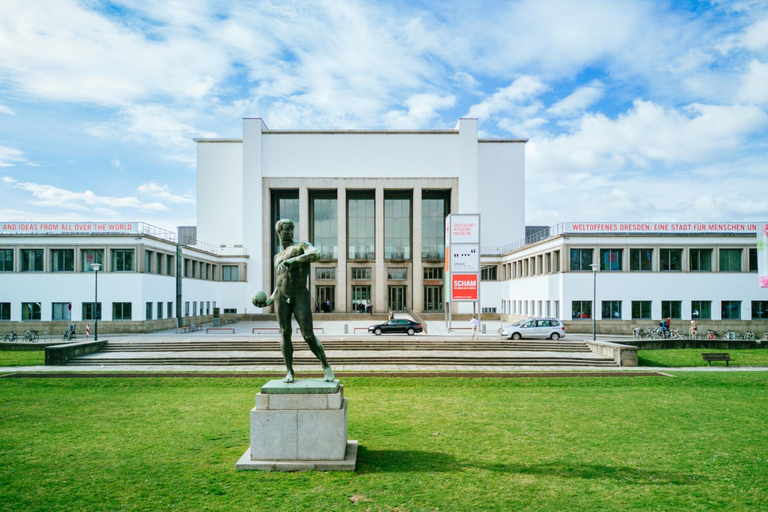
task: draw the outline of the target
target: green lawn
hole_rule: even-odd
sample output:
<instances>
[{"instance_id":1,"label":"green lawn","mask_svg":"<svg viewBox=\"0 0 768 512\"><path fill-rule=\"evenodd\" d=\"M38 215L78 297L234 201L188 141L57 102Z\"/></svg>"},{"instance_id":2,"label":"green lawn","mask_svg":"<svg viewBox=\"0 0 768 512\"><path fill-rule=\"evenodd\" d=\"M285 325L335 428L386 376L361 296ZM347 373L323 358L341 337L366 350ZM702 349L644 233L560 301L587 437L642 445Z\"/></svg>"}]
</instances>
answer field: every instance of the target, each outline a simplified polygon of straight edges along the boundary
<instances>
[{"instance_id":1,"label":"green lawn","mask_svg":"<svg viewBox=\"0 0 768 512\"><path fill-rule=\"evenodd\" d=\"M730 366L768 366L768 349L747 349L725 350L703 349L666 349L662 350L638 350L638 366L681 367L708 366L707 362L703 360L701 354L723 352L729 353L732 360L728 362ZM713 362L711 366L725 366L726 362Z\"/></svg>"},{"instance_id":2,"label":"green lawn","mask_svg":"<svg viewBox=\"0 0 768 512\"><path fill-rule=\"evenodd\" d=\"M30 366L45 365L45 350L33 351L4 351L0 350L0 367L13 366Z\"/></svg>"},{"instance_id":3,"label":"green lawn","mask_svg":"<svg viewBox=\"0 0 768 512\"><path fill-rule=\"evenodd\" d=\"M123 379L0 379L0 510L48 511L95 510L360 510L595 510L764 510L768 501L768 373L731 373L716 374L682 374L674 377L514 379L424 379L344 378L349 407L349 436L361 443L356 473L285 473L235 472L234 465L249 444L249 412L262 379Z\"/></svg>"}]
</instances>

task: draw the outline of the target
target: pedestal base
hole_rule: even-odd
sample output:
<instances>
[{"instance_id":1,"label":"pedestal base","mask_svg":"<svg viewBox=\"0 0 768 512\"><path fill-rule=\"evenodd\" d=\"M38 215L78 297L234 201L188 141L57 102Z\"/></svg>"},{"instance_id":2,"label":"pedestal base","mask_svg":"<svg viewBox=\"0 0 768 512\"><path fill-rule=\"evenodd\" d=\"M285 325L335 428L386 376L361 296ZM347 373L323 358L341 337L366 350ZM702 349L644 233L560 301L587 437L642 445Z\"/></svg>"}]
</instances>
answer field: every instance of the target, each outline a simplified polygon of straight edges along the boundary
<instances>
[{"instance_id":1,"label":"pedestal base","mask_svg":"<svg viewBox=\"0 0 768 512\"><path fill-rule=\"evenodd\" d=\"M263 461L259 460L252 460L250 446L236 464L236 470L243 470L280 471L355 471L358 448L358 441L354 440L349 440L346 445L345 458L342 460L330 460L326 461L310 460L305 461L297 460L267 460Z\"/></svg>"}]
</instances>

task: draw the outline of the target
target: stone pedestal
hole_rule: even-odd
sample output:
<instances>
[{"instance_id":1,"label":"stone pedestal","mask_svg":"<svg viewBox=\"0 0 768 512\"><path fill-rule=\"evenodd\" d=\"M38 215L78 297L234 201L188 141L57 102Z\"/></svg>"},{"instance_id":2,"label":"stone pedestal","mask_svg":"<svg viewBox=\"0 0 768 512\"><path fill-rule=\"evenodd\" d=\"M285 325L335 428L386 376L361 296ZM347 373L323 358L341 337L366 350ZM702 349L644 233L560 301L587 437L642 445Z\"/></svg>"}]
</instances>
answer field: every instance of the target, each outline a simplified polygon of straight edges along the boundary
<instances>
[{"instance_id":1,"label":"stone pedestal","mask_svg":"<svg viewBox=\"0 0 768 512\"><path fill-rule=\"evenodd\" d=\"M347 400L343 396L343 389L338 380L328 383L318 379L303 379L287 385L280 380L273 380L264 385L256 396L256 405L251 411L250 447L235 465L237 470L297 471L304 470L354 470L357 456L357 441L347 441Z\"/></svg>"}]
</instances>

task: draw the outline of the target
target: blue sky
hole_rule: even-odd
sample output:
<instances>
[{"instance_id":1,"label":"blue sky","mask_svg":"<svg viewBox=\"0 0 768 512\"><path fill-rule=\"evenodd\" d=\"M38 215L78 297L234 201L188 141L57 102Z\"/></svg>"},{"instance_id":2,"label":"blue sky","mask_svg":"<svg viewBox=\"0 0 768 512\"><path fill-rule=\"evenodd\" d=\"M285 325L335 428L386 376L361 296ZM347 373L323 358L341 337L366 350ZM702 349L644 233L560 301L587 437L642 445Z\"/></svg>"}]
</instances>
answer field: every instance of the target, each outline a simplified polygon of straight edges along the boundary
<instances>
[{"instance_id":1,"label":"blue sky","mask_svg":"<svg viewBox=\"0 0 768 512\"><path fill-rule=\"evenodd\" d=\"M241 2L194 0L79 1L69 0L1 0L0 5L0 220L139 220L170 229L195 222L195 137L241 137L243 117L262 117L271 129L452 129L461 116L479 117L481 137L526 137L527 223L541 225L569 221L729 221L768 220L768 3L761 1L520 0L516 1L371 1Z\"/></svg>"}]
</instances>

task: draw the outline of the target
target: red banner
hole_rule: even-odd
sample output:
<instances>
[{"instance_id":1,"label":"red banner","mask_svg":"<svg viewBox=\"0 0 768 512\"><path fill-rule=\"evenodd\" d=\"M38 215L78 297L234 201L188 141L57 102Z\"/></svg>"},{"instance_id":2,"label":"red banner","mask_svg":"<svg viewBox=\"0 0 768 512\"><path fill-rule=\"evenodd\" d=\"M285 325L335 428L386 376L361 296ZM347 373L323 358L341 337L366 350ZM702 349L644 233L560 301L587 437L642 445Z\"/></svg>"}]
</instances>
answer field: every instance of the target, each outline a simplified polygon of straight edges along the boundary
<instances>
[{"instance_id":1,"label":"red banner","mask_svg":"<svg viewBox=\"0 0 768 512\"><path fill-rule=\"evenodd\" d=\"M451 291L453 300L478 300L478 274L451 274Z\"/></svg>"}]
</instances>

